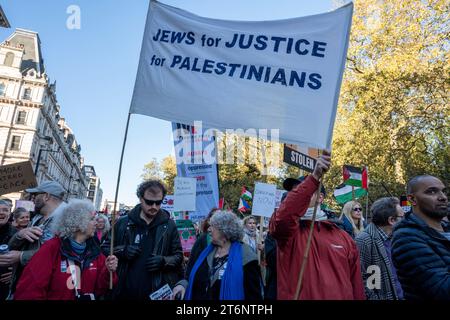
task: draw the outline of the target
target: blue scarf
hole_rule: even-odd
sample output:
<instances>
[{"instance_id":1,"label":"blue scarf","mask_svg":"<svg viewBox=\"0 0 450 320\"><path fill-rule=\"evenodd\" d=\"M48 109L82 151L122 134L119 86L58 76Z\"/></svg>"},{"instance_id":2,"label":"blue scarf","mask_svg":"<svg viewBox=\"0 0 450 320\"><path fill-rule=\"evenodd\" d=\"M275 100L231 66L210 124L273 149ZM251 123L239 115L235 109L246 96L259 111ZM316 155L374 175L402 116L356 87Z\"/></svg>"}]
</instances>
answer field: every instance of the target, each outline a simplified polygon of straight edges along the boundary
<instances>
[{"instance_id":1,"label":"blue scarf","mask_svg":"<svg viewBox=\"0 0 450 320\"><path fill-rule=\"evenodd\" d=\"M77 255L81 256L84 252L86 248L86 242L85 242L81 244L72 239L69 239L70 241L71 246L73 250Z\"/></svg>"},{"instance_id":2,"label":"blue scarf","mask_svg":"<svg viewBox=\"0 0 450 320\"><path fill-rule=\"evenodd\" d=\"M233 242L231 245L227 265L223 277L221 280L220 296L219 300L244 300L243 272L242 259L242 244L238 242ZM214 246L211 244L204 249L195 263L189 277L189 283L184 300L192 300L192 293L193 285L196 273L200 266L206 258L213 250Z\"/></svg>"}]
</instances>

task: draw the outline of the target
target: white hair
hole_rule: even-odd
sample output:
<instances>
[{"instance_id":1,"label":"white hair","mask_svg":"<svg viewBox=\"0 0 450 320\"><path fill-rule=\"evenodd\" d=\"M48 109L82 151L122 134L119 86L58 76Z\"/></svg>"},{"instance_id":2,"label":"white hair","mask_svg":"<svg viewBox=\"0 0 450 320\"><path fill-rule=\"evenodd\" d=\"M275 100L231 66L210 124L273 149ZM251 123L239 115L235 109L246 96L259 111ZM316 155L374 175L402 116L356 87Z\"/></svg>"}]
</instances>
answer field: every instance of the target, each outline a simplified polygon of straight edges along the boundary
<instances>
[{"instance_id":1,"label":"white hair","mask_svg":"<svg viewBox=\"0 0 450 320\"><path fill-rule=\"evenodd\" d=\"M104 229L102 231L103 234L105 234L109 232L111 228L109 220L104 214L98 214L96 218L96 220L100 219L100 218L104 220Z\"/></svg>"},{"instance_id":2,"label":"white hair","mask_svg":"<svg viewBox=\"0 0 450 320\"><path fill-rule=\"evenodd\" d=\"M73 238L77 232L86 232L95 210L91 201L87 200L72 199L63 209L59 215L55 217L54 226L55 234L57 234L61 237L66 237Z\"/></svg>"},{"instance_id":3,"label":"white hair","mask_svg":"<svg viewBox=\"0 0 450 320\"><path fill-rule=\"evenodd\" d=\"M210 220L210 225L219 230L225 237L227 239L231 242L237 241L241 241L244 235L243 223L233 212L229 211L216 211Z\"/></svg>"}]
</instances>

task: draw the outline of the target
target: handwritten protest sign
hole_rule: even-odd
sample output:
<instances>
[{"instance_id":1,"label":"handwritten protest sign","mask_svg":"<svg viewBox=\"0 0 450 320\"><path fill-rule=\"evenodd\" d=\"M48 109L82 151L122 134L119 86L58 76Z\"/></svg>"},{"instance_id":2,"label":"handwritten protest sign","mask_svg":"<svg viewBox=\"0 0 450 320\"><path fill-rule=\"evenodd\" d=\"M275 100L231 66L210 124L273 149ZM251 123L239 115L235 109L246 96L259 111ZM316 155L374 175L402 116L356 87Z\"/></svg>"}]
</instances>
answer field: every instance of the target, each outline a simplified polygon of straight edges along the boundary
<instances>
[{"instance_id":1,"label":"handwritten protest sign","mask_svg":"<svg viewBox=\"0 0 450 320\"><path fill-rule=\"evenodd\" d=\"M30 161L15 163L10 165L0 166L0 195L1 195L24 190L31 187L35 187L37 184Z\"/></svg>"},{"instance_id":2,"label":"handwritten protest sign","mask_svg":"<svg viewBox=\"0 0 450 320\"><path fill-rule=\"evenodd\" d=\"M263 183L255 183L255 189L253 198L252 215L262 216L266 217L270 217L273 213L275 207L276 187L275 185Z\"/></svg>"},{"instance_id":3,"label":"handwritten protest sign","mask_svg":"<svg viewBox=\"0 0 450 320\"><path fill-rule=\"evenodd\" d=\"M174 197L174 204L173 211L196 211L196 188L197 180L194 178L186 178L176 177L175 179L174 188L175 192Z\"/></svg>"}]
</instances>

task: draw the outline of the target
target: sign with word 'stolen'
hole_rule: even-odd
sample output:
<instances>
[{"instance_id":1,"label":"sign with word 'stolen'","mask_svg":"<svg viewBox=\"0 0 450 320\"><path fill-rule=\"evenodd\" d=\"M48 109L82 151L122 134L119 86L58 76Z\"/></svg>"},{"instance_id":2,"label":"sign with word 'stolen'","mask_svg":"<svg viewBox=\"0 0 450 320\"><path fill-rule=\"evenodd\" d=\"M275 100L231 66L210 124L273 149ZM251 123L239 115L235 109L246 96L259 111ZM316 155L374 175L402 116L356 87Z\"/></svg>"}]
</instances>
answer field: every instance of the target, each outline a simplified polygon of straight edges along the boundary
<instances>
[{"instance_id":1,"label":"sign with word 'stolen'","mask_svg":"<svg viewBox=\"0 0 450 320\"><path fill-rule=\"evenodd\" d=\"M284 144L284 153L283 160L284 162L309 172L313 172L316 163L316 159L312 157L305 152L301 152L299 149L292 145L288 145ZM316 150L318 149L313 149Z\"/></svg>"},{"instance_id":2,"label":"sign with word 'stolen'","mask_svg":"<svg viewBox=\"0 0 450 320\"><path fill-rule=\"evenodd\" d=\"M6 194L10 193L24 190L31 187L35 187L37 184L30 160L25 162L16 163L3 166L0 166L0 195Z\"/></svg>"}]
</instances>

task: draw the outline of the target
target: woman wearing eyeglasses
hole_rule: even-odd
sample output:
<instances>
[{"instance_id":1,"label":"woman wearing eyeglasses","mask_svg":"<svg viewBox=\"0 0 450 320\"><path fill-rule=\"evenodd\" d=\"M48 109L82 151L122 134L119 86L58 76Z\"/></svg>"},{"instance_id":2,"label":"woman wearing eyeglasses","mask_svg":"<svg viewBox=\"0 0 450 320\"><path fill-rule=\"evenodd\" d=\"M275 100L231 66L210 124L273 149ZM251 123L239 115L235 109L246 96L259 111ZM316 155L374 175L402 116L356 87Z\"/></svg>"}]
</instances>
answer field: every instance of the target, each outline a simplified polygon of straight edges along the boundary
<instances>
[{"instance_id":1,"label":"woman wearing eyeglasses","mask_svg":"<svg viewBox=\"0 0 450 320\"><path fill-rule=\"evenodd\" d=\"M118 259L113 254L107 257L102 254L98 242L94 240L96 225L95 212L92 203L87 200L72 199L55 220L54 228L57 236L46 242L31 259L20 278L13 299L20 300L94 300L106 294L110 283L110 271L113 275L114 283L117 283L117 276L115 272L118 264Z\"/></svg>"},{"instance_id":2,"label":"woman wearing eyeglasses","mask_svg":"<svg viewBox=\"0 0 450 320\"><path fill-rule=\"evenodd\" d=\"M348 201L344 206L340 218L343 222L343 227L346 232L354 239L358 234L364 230L366 226L366 222L364 221L362 213L363 213L361 204L356 201Z\"/></svg>"},{"instance_id":3,"label":"woman wearing eyeglasses","mask_svg":"<svg viewBox=\"0 0 450 320\"><path fill-rule=\"evenodd\" d=\"M192 269L188 275L188 281L184 300L262 300L262 282L260 270L256 254L252 250L249 246L241 242L243 235L243 226L241 220L232 212L222 211L218 211L210 218L210 226L212 241L202 252L196 260ZM174 294L180 292L182 298L184 290L179 287L174 290Z\"/></svg>"}]
</instances>

